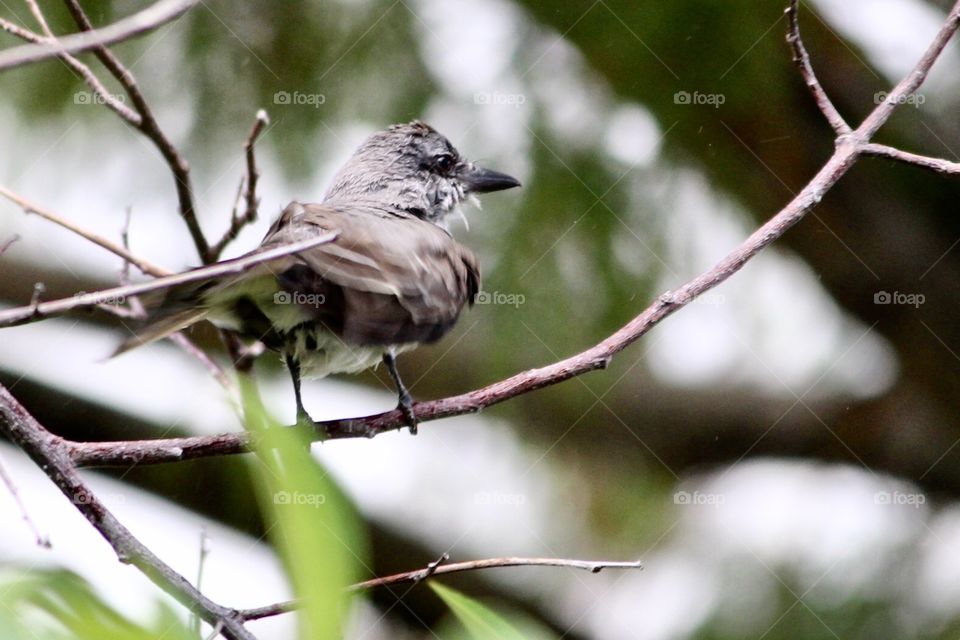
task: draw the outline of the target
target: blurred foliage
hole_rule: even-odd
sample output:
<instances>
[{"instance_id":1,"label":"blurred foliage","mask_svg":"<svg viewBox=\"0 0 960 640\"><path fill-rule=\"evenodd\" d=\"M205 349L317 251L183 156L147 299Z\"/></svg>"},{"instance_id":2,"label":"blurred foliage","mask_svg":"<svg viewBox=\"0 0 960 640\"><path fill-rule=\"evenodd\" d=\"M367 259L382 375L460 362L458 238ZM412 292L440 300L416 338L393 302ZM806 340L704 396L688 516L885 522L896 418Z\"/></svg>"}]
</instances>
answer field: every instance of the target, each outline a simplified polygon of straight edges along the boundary
<instances>
[{"instance_id":1,"label":"blurred foliage","mask_svg":"<svg viewBox=\"0 0 960 640\"><path fill-rule=\"evenodd\" d=\"M451 610L466 632L466 637L453 633L445 633L441 637L454 639L461 637L473 640L549 640L558 637L534 621L520 617L510 621L505 618L479 601L431 579L429 585Z\"/></svg>"},{"instance_id":2,"label":"blurred foliage","mask_svg":"<svg viewBox=\"0 0 960 640\"><path fill-rule=\"evenodd\" d=\"M157 601L153 620L146 625L135 622L106 602L85 579L70 571L54 569L46 570L28 569L11 578L0 581L4 607L0 607L0 637L9 640L157 640L196 640L195 636L184 622L182 614L165 602Z\"/></svg>"},{"instance_id":3,"label":"blurred foliage","mask_svg":"<svg viewBox=\"0 0 960 640\"><path fill-rule=\"evenodd\" d=\"M354 595L346 588L360 579L367 564L368 550L362 524L352 505L310 453L310 442L306 433L284 429L266 413L255 388L249 380L242 379L245 421L248 430L257 434L259 445L252 465L261 508L268 523L268 533L282 560L296 595L304 604L295 614L299 622L299 637L304 640L341 637Z\"/></svg>"}]
</instances>

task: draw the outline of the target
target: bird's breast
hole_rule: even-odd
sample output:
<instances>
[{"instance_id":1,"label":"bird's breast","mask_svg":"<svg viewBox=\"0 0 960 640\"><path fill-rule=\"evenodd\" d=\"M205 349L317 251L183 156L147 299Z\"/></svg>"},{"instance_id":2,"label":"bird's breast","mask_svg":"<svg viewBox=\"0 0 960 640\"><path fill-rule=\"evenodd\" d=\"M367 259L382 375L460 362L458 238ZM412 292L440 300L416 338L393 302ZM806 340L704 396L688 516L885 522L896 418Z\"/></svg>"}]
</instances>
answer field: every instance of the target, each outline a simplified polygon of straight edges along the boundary
<instances>
[{"instance_id":1,"label":"bird's breast","mask_svg":"<svg viewBox=\"0 0 960 640\"><path fill-rule=\"evenodd\" d=\"M358 373L379 364L387 351L392 349L396 355L416 347L415 343L389 346L371 346L347 344L340 338L319 324L304 324L287 333L288 341L284 349L300 363L301 373L305 378L319 378L338 373Z\"/></svg>"}]
</instances>

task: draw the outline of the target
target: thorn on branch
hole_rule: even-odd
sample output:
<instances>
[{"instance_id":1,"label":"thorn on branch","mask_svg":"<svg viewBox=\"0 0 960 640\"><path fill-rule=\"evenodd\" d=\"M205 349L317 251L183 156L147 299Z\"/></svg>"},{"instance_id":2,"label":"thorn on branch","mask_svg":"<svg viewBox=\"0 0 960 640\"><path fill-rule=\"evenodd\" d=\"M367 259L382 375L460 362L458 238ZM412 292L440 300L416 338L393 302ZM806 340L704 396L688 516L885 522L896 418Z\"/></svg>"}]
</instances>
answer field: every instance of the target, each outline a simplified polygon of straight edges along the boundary
<instances>
[{"instance_id":1,"label":"thorn on branch","mask_svg":"<svg viewBox=\"0 0 960 640\"><path fill-rule=\"evenodd\" d=\"M35 317L39 317L39 307L41 299L41 295L46 291L45 285L41 282L36 282L34 285L29 307L32 308L31 315Z\"/></svg>"},{"instance_id":2,"label":"thorn on branch","mask_svg":"<svg viewBox=\"0 0 960 640\"><path fill-rule=\"evenodd\" d=\"M438 558L427 565L413 580L415 584L428 578L436 572L440 565L449 560L449 553L445 552Z\"/></svg>"}]
</instances>

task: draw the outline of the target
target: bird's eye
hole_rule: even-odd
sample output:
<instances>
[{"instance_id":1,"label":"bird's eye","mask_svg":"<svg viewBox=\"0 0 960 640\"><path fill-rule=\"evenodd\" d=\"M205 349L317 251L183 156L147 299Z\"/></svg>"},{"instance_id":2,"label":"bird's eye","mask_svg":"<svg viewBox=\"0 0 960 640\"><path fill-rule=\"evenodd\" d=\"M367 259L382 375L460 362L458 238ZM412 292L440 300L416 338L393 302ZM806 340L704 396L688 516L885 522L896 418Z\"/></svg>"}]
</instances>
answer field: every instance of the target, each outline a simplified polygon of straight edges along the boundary
<instances>
[{"instance_id":1,"label":"bird's eye","mask_svg":"<svg viewBox=\"0 0 960 640\"><path fill-rule=\"evenodd\" d=\"M450 171L455 166L455 161L452 155L448 154L441 154L435 157L435 166L441 171L445 173Z\"/></svg>"}]
</instances>

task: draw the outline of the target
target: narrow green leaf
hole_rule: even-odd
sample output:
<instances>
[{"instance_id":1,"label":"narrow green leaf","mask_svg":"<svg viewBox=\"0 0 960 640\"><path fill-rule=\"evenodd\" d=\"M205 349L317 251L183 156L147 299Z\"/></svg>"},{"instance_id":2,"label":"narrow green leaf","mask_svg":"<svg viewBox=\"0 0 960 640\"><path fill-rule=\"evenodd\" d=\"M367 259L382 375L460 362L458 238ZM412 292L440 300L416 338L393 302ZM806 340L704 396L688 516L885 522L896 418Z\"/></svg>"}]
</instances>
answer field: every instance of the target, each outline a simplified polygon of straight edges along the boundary
<instances>
[{"instance_id":1,"label":"narrow green leaf","mask_svg":"<svg viewBox=\"0 0 960 640\"><path fill-rule=\"evenodd\" d=\"M474 640L529 640L530 636L517 630L512 624L480 602L448 587L431 580L428 584L452 611Z\"/></svg>"},{"instance_id":2,"label":"narrow green leaf","mask_svg":"<svg viewBox=\"0 0 960 640\"><path fill-rule=\"evenodd\" d=\"M305 603L298 615L299 637L305 640L341 639L352 596L345 588L360 578L367 554L366 536L355 509L333 480L310 454L310 443L301 431L281 427L267 415L252 384L244 380L243 393L247 428L257 433L260 442L254 464L254 479L269 535L283 561L297 598Z\"/></svg>"}]
</instances>

